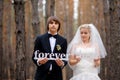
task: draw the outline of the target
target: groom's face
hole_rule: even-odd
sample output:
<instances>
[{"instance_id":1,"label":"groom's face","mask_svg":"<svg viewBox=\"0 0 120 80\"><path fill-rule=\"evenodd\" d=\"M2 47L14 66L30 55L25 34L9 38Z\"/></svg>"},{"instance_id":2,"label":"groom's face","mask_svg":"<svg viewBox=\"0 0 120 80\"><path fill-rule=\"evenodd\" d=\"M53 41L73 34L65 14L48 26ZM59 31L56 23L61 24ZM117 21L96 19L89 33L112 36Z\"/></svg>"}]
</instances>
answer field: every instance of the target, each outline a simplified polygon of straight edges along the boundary
<instances>
[{"instance_id":1,"label":"groom's face","mask_svg":"<svg viewBox=\"0 0 120 80\"><path fill-rule=\"evenodd\" d=\"M54 34L55 33L57 33L59 25L59 23L53 20L51 22L50 20L49 27L49 31Z\"/></svg>"}]
</instances>

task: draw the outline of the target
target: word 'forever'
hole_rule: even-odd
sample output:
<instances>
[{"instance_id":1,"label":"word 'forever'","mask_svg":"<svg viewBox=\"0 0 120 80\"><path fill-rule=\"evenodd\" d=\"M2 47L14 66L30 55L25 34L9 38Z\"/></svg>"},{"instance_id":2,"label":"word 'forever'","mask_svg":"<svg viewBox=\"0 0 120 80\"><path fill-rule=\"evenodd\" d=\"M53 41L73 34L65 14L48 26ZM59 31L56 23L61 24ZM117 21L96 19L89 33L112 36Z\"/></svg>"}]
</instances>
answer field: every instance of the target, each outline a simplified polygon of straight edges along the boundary
<instances>
[{"instance_id":1,"label":"word 'forever'","mask_svg":"<svg viewBox=\"0 0 120 80\"><path fill-rule=\"evenodd\" d=\"M49 60L54 60L58 59L58 58L62 60L66 60L67 62L68 58L68 55L63 53L40 53L39 50L37 50L34 52L35 56L34 59L43 58L47 58Z\"/></svg>"}]
</instances>

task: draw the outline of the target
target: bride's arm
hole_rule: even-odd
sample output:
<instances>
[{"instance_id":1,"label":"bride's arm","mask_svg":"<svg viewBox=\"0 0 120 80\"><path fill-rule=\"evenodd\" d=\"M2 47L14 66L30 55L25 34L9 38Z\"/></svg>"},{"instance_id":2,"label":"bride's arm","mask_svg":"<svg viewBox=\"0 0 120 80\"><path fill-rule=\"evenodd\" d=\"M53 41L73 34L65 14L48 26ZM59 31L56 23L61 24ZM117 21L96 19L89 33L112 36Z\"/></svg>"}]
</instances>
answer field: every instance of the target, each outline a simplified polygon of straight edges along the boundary
<instances>
[{"instance_id":1,"label":"bride's arm","mask_svg":"<svg viewBox=\"0 0 120 80\"><path fill-rule=\"evenodd\" d=\"M100 59L100 51L98 45L97 44L95 45L96 51L96 58L94 59L94 63L95 67L99 67L100 65L101 60Z\"/></svg>"},{"instance_id":2,"label":"bride's arm","mask_svg":"<svg viewBox=\"0 0 120 80\"><path fill-rule=\"evenodd\" d=\"M73 44L69 52L69 57L68 62L71 67L76 64L80 61L80 57L79 57L74 54L76 49L76 43L74 46Z\"/></svg>"},{"instance_id":3,"label":"bride's arm","mask_svg":"<svg viewBox=\"0 0 120 80\"><path fill-rule=\"evenodd\" d=\"M69 64L72 66L76 64L80 61L80 57L77 56L73 54L72 54L70 55L69 56Z\"/></svg>"},{"instance_id":4,"label":"bride's arm","mask_svg":"<svg viewBox=\"0 0 120 80\"><path fill-rule=\"evenodd\" d=\"M95 68L96 67L100 66L100 58L98 59L94 59Z\"/></svg>"}]
</instances>

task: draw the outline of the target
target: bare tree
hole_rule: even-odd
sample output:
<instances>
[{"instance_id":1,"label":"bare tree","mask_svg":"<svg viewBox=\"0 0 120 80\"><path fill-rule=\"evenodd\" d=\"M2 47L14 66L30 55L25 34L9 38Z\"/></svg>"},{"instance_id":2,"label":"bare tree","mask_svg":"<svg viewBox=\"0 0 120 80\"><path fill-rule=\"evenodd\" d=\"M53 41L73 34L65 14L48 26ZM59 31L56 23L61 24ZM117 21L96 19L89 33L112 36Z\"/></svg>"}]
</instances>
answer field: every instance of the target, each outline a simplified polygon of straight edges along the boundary
<instances>
[{"instance_id":1,"label":"bare tree","mask_svg":"<svg viewBox=\"0 0 120 80\"><path fill-rule=\"evenodd\" d=\"M107 0L103 0L103 4L104 8L103 6L104 12L104 17L105 25L106 39L106 46L105 44L106 48L108 54L106 59L105 57L105 61L106 62L102 63L105 67L102 69L105 69L101 71L102 74L101 75L103 80L108 80L107 77L108 73L107 75L107 68L109 64L110 58L109 57L109 53L111 53L110 45L111 43L109 38L111 37L110 34L110 20L109 7L109 1ZM104 75L104 76L103 77L103 75Z\"/></svg>"},{"instance_id":2,"label":"bare tree","mask_svg":"<svg viewBox=\"0 0 120 80\"><path fill-rule=\"evenodd\" d=\"M64 8L66 12L65 13L65 19L66 21L65 22L66 24L64 29L65 31L68 43L70 42L73 36L74 28L75 26L72 24L74 23L73 16L73 12L74 6L73 8L74 4L73 2L75 1L71 0L65 0L64 3L65 7L64 5L65 8ZM72 71L68 65L66 67L66 80L69 80L72 75Z\"/></svg>"},{"instance_id":3,"label":"bare tree","mask_svg":"<svg viewBox=\"0 0 120 80\"><path fill-rule=\"evenodd\" d=\"M3 14L3 0L0 0L0 66L1 64L0 69L0 80L2 80L2 56L3 52L2 41L2 32L3 24L2 26Z\"/></svg>"},{"instance_id":4,"label":"bare tree","mask_svg":"<svg viewBox=\"0 0 120 80\"><path fill-rule=\"evenodd\" d=\"M14 4L15 16L16 30L16 80L26 80L26 76L25 75L26 73L25 68L26 70L25 65L25 60L26 62L25 57L25 51L26 53L25 49L26 51L25 47L26 49L25 40L25 19L24 15L25 13L24 8L24 4L25 4L24 0L14 0Z\"/></svg>"},{"instance_id":5,"label":"bare tree","mask_svg":"<svg viewBox=\"0 0 120 80\"><path fill-rule=\"evenodd\" d=\"M52 15L54 15L55 2L55 0L46 0L46 16L48 17Z\"/></svg>"},{"instance_id":6,"label":"bare tree","mask_svg":"<svg viewBox=\"0 0 120 80\"><path fill-rule=\"evenodd\" d=\"M32 23L34 35L34 37L38 35L40 32L40 27L39 29L40 24L38 12L38 0L31 0L32 8L32 14L33 12L32 17L33 18Z\"/></svg>"},{"instance_id":7,"label":"bare tree","mask_svg":"<svg viewBox=\"0 0 120 80\"><path fill-rule=\"evenodd\" d=\"M46 0L46 3L45 12L46 10L45 14L46 12L45 22L47 22L48 17L52 15L53 16L54 15L55 7L55 0ZM47 30L47 29L46 28L46 30Z\"/></svg>"},{"instance_id":8,"label":"bare tree","mask_svg":"<svg viewBox=\"0 0 120 80\"><path fill-rule=\"evenodd\" d=\"M109 17L110 25L108 27L110 32L108 33L106 34L108 34L107 38L109 41L107 45L107 46L111 46L108 48L110 50L108 54L109 54L108 57L108 63L107 76L107 80L120 80L120 75L119 77L120 71L120 66L119 68L120 64L120 34L119 36L120 32L120 1L118 0L107 0L109 4ZM107 17L106 20L108 19Z\"/></svg>"}]
</instances>

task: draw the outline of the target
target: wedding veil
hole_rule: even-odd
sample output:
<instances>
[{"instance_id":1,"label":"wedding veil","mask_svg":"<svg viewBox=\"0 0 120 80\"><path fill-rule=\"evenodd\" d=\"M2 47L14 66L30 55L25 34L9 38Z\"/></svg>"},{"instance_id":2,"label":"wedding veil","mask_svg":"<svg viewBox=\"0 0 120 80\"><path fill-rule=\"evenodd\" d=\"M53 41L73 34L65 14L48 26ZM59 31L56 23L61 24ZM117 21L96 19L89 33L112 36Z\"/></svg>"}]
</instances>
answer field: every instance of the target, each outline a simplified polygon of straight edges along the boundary
<instances>
[{"instance_id":1,"label":"wedding veil","mask_svg":"<svg viewBox=\"0 0 120 80\"><path fill-rule=\"evenodd\" d=\"M80 26L79 26L75 35L72 40L68 46L67 52L68 54L71 53L72 46L76 44L81 44L82 42L81 38L80 35L81 37L80 31L81 27L86 27L90 28L91 35L90 36L90 43L93 44L97 44L99 48L100 56L100 58L104 58L107 54L104 46L102 40L98 31L94 25L92 24L84 24Z\"/></svg>"}]
</instances>

